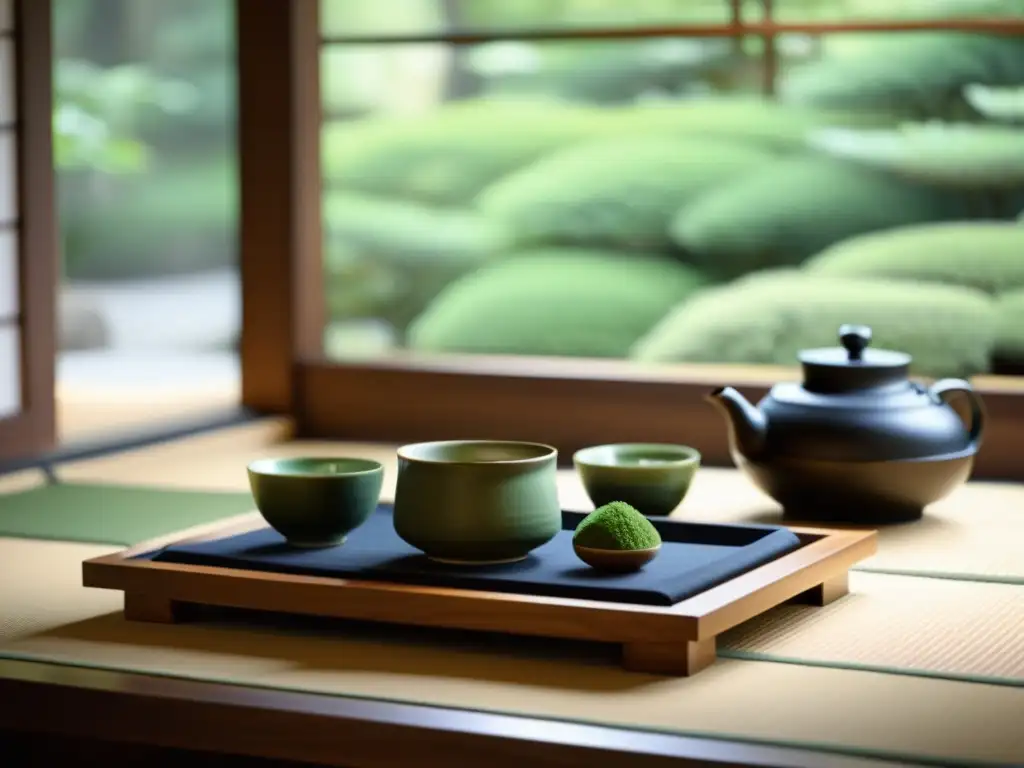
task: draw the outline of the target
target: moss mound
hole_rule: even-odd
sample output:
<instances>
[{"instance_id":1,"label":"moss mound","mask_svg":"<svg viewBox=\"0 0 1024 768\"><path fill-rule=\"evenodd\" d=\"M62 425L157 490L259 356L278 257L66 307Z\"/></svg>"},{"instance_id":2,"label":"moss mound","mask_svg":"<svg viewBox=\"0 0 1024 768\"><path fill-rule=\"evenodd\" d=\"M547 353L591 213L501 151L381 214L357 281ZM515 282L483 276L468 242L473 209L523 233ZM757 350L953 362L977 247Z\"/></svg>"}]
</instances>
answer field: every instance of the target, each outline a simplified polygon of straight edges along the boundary
<instances>
[{"instance_id":1,"label":"moss mound","mask_svg":"<svg viewBox=\"0 0 1024 768\"><path fill-rule=\"evenodd\" d=\"M587 138L605 128L593 109L553 103L485 101L460 103L416 119L382 118L327 125L323 134L323 160L326 185L369 194L398 197L436 205L458 205L470 202L480 190L505 174L572 142Z\"/></svg>"},{"instance_id":2,"label":"moss mound","mask_svg":"<svg viewBox=\"0 0 1024 768\"><path fill-rule=\"evenodd\" d=\"M1013 361L1019 364L1024 363L1024 289L1007 292L997 298L996 305L997 325L996 329L995 356L1000 359Z\"/></svg>"},{"instance_id":3,"label":"moss mound","mask_svg":"<svg viewBox=\"0 0 1024 768\"><path fill-rule=\"evenodd\" d=\"M970 112L961 94L962 87L974 83L989 85L1018 84L1024 76L1024 43L1018 38L942 31L881 35L865 40L844 55L830 55L818 62L794 69L781 85L780 91L786 100L802 104L841 109L890 109L918 116L950 116ZM965 13L977 12L976 7Z\"/></svg>"},{"instance_id":4,"label":"moss mound","mask_svg":"<svg viewBox=\"0 0 1024 768\"><path fill-rule=\"evenodd\" d=\"M956 196L898 180L884 173L829 158L804 157L780 160L760 170L721 185L680 210L671 223L671 235L692 262L715 276L734 277L763 268L798 264L836 242L858 234L896 226L963 217L964 201Z\"/></svg>"},{"instance_id":5,"label":"moss mound","mask_svg":"<svg viewBox=\"0 0 1024 768\"><path fill-rule=\"evenodd\" d=\"M392 200L357 194L335 192L328 196L324 208L324 221L328 244L335 239L347 247L365 251L377 257L402 266L412 266L426 261L476 265L481 259L506 248L506 239L501 228L471 211L435 209L399 200Z\"/></svg>"},{"instance_id":6,"label":"moss mound","mask_svg":"<svg viewBox=\"0 0 1024 768\"><path fill-rule=\"evenodd\" d=\"M709 137L724 141L736 141L775 151L789 151L803 148L808 137L814 130L829 127L879 127L891 125L894 119L890 114L865 111L841 111L781 103L774 100L751 97L702 97L691 101L644 105L617 111L610 117L609 126L611 130L624 136L657 133L687 137Z\"/></svg>"},{"instance_id":7,"label":"moss mound","mask_svg":"<svg viewBox=\"0 0 1024 768\"><path fill-rule=\"evenodd\" d=\"M902 177L927 184L960 189L989 189L1016 190L1024 183L1024 131L1011 126L970 123L937 124L929 123L905 124L894 130L861 130L841 128L822 129L809 138L811 145L829 154L893 173Z\"/></svg>"},{"instance_id":8,"label":"moss mound","mask_svg":"<svg viewBox=\"0 0 1024 768\"><path fill-rule=\"evenodd\" d=\"M573 539L574 543L584 547L609 550L636 550L653 548L661 544L660 534L649 520L634 508L625 502L612 502L597 509L582 520L575 530Z\"/></svg>"},{"instance_id":9,"label":"moss mound","mask_svg":"<svg viewBox=\"0 0 1024 768\"><path fill-rule=\"evenodd\" d=\"M693 138L636 137L599 140L557 152L504 178L483 192L478 202L482 210L508 226L520 244L563 244L617 248L659 250L672 246L667 229L675 210L716 185L766 165L773 157L766 151L716 139Z\"/></svg>"},{"instance_id":10,"label":"moss mound","mask_svg":"<svg viewBox=\"0 0 1024 768\"><path fill-rule=\"evenodd\" d=\"M874 347L901 350L912 355L914 373L929 376L970 376L987 370L996 335L995 302L977 290L943 285L806 275L770 274L704 292L668 315L632 349L633 358L649 362L694 362L793 365L800 349L837 346L836 331L841 324L854 322L872 326L875 336Z\"/></svg>"},{"instance_id":11,"label":"moss mound","mask_svg":"<svg viewBox=\"0 0 1024 768\"><path fill-rule=\"evenodd\" d=\"M524 252L479 269L448 286L409 328L408 345L419 351L605 357L624 357L632 344L670 309L705 284L703 277L685 265L665 257L576 249L553 249Z\"/></svg>"},{"instance_id":12,"label":"moss mound","mask_svg":"<svg viewBox=\"0 0 1024 768\"><path fill-rule=\"evenodd\" d=\"M500 229L471 212L433 209L411 203L336 192L329 195L324 206L326 279L329 311L333 318L377 317L385 320L400 333L448 283L475 268L503 250L506 240Z\"/></svg>"},{"instance_id":13,"label":"moss mound","mask_svg":"<svg viewBox=\"0 0 1024 768\"><path fill-rule=\"evenodd\" d=\"M983 222L979 221L920 225L867 234L838 243L809 260L803 267L809 272L831 277L878 277L942 283L972 287L991 293L998 293L1024 287L1024 228L1012 222Z\"/></svg>"}]
</instances>

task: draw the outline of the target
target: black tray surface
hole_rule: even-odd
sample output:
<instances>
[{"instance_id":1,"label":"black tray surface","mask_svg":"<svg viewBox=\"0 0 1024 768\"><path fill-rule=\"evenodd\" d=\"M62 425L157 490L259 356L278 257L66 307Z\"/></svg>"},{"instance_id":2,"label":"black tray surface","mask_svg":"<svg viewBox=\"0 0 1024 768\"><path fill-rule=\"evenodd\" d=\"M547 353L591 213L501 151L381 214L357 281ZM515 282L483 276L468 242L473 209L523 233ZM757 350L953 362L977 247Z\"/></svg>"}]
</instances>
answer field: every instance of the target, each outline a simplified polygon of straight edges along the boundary
<instances>
[{"instance_id":1,"label":"black tray surface","mask_svg":"<svg viewBox=\"0 0 1024 768\"><path fill-rule=\"evenodd\" d=\"M587 513L563 511L563 530L523 561L511 564L470 567L433 562L398 537L393 526L391 504L382 504L368 521L349 535L343 546L321 549L300 549L289 546L274 529L264 528L216 540L172 545L140 557L162 562L334 578L394 582L406 584L651 605L670 606L720 584L801 546L798 537L788 529L773 526L708 524L661 519L651 519L664 541L659 555L639 572L613 575L597 572L577 558L572 545L573 530Z\"/></svg>"}]
</instances>

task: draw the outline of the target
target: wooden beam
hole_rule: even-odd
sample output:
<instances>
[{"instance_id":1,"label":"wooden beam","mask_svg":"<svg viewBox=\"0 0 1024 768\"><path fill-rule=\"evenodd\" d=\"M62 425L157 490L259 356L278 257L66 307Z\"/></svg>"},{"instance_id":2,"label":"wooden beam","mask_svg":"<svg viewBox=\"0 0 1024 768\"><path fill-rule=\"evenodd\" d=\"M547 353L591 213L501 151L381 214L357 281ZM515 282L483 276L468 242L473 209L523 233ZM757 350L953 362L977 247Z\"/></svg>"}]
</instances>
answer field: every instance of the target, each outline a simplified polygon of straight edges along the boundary
<instances>
[{"instance_id":1,"label":"wooden beam","mask_svg":"<svg viewBox=\"0 0 1024 768\"><path fill-rule=\"evenodd\" d=\"M241 354L243 405L265 413L290 413L294 407L293 363L299 358L320 352L325 312L325 298L321 276L319 135L320 125L319 52L319 0L236 0L238 83L238 145L240 164L242 317Z\"/></svg>"}]
</instances>

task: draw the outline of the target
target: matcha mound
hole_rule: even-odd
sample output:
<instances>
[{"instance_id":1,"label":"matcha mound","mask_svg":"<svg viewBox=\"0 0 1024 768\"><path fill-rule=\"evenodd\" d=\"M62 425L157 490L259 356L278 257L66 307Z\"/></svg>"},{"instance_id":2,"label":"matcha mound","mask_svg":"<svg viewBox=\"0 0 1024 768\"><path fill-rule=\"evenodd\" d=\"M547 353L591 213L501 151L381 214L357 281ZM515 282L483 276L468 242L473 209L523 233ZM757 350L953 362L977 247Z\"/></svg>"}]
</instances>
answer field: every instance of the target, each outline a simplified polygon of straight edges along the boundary
<instances>
[{"instance_id":1,"label":"matcha mound","mask_svg":"<svg viewBox=\"0 0 1024 768\"><path fill-rule=\"evenodd\" d=\"M573 541L580 546L596 549L619 550L635 550L652 548L661 544L661 537L656 529L647 518L627 503L617 501L605 505L597 509L581 521L575 531Z\"/></svg>"}]
</instances>

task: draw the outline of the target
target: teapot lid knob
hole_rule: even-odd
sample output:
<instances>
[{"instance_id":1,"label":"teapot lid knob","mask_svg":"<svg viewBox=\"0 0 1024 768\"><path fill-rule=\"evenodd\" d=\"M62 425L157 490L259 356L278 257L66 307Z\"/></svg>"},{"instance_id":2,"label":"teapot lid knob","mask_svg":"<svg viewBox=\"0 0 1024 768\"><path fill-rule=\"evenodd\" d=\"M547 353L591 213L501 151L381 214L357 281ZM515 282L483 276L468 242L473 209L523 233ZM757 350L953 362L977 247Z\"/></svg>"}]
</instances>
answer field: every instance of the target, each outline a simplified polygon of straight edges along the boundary
<instances>
[{"instance_id":1,"label":"teapot lid knob","mask_svg":"<svg viewBox=\"0 0 1024 768\"><path fill-rule=\"evenodd\" d=\"M861 390L905 382L908 376L911 357L904 353L873 348L868 349L873 337L872 329L868 326L857 324L842 324L838 332L841 347L804 350L798 354L804 370L804 389L819 393L837 393Z\"/></svg>"},{"instance_id":2,"label":"teapot lid knob","mask_svg":"<svg viewBox=\"0 0 1024 768\"><path fill-rule=\"evenodd\" d=\"M864 351L870 343L872 338L872 330L869 326L850 324L844 324L839 329L839 339L848 356L848 361L857 362L862 360Z\"/></svg>"}]
</instances>

